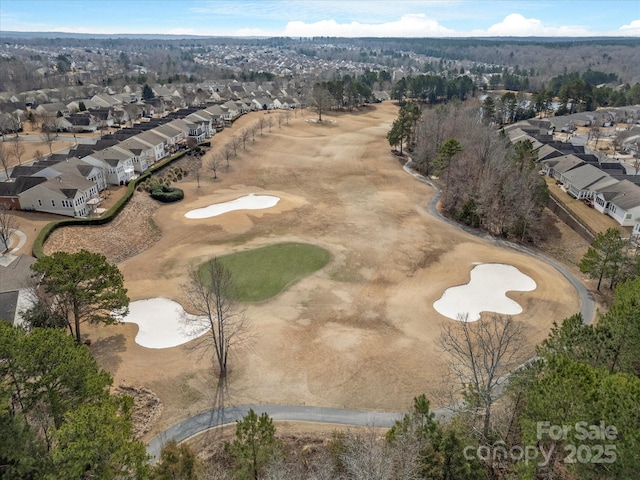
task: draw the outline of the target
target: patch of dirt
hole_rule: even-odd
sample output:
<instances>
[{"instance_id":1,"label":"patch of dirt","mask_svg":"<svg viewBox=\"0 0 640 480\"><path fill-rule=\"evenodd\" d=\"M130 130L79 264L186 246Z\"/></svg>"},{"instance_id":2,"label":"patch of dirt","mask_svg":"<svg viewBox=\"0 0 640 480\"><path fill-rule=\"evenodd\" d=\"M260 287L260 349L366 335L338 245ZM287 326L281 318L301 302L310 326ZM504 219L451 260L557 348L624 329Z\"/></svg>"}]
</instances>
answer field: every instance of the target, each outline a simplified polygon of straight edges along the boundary
<instances>
[{"instance_id":1,"label":"patch of dirt","mask_svg":"<svg viewBox=\"0 0 640 480\"><path fill-rule=\"evenodd\" d=\"M141 439L146 433L150 431L162 413L163 406L161 401L157 395L146 387L139 387L121 384L114 389L114 393L120 395L126 395L132 397L134 402L132 413L132 422L134 431L134 435L137 439Z\"/></svg>"}]
</instances>

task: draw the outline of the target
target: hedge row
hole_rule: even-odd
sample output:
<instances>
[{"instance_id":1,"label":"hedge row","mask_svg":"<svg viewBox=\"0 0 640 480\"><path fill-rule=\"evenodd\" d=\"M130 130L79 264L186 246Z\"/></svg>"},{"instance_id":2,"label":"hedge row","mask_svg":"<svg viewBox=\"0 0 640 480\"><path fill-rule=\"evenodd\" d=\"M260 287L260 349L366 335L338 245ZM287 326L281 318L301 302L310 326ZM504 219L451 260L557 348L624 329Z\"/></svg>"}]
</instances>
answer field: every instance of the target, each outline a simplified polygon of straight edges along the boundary
<instances>
[{"instance_id":1,"label":"hedge row","mask_svg":"<svg viewBox=\"0 0 640 480\"><path fill-rule=\"evenodd\" d=\"M93 218L72 218L55 221L48 223L38 234L34 242L32 253L34 257L39 258L45 255L43 248L45 242L52 232L57 229L66 226L83 226L102 225L111 222L130 200L138 184L144 181L155 172L188 153L188 150L181 150L181 151L156 163L136 179L130 182L124 196L120 199L104 214L99 217Z\"/></svg>"}]
</instances>

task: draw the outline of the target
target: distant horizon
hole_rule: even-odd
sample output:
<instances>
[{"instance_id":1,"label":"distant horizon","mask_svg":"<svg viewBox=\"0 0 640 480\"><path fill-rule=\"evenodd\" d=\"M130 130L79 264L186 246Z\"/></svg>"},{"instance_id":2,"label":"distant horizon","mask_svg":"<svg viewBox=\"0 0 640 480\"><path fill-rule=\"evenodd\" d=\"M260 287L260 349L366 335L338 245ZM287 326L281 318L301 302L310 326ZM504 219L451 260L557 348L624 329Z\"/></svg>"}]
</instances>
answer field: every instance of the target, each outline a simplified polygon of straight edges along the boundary
<instances>
[{"instance_id":1,"label":"distant horizon","mask_svg":"<svg viewBox=\"0 0 640 480\"><path fill-rule=\"evenodd\" d=\"M142 38L155 39L168 38L177 40L184 39L265 39L273 39L280 38L294 40L303 40L324 38L331 39L355 39L398 40L425 40L429 39L438 40L480 40L484 41L501 40L512 40L520 42L533 41L580 41L603 40L640 40L640 36L587 36L581 37L559 36L490 36L478 37L370 37L324 36L247 36L221 35L198 35L155 33L129 33L125 32L113 33L82 33L47 31L10 31L0 29L0 37L12 38L12 36L26 38L75 38Z\"/></svg>"},{"instance_id":2,"label":"distant horizon","mask_svg":"<svg viewBox=\"0 0 640 480\"><path fill-rule=\"evenodd\" d=\"M407 0L387 1L377 0L341 2L334 0L185 0L178 2L166 0L112 0L108 3L91 0L3 0L0 6L0 35L12 33L70 34L110 36L114 37L135 35L212 38L300 38L323 37L352 38L621 38L640 38L640 3L636 0L486 0Z\"/></svg>"}]
</instances>

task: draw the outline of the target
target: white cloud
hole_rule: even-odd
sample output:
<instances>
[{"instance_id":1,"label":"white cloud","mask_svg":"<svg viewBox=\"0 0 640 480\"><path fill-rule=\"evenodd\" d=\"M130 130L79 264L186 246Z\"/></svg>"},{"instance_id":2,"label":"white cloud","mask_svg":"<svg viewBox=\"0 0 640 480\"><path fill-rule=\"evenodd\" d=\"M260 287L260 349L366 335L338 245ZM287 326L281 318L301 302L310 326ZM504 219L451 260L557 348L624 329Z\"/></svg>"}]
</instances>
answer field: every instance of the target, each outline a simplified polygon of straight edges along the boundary
<instances>
[{"instance_id":1,"label":"white cloud","mask_svg":"<svg viewBox=\"0 0 640 480\"><path fill-rule=\"evenodd\" d=\"M503 21L489 27L484 34L491 36L537 36L541 37L552 36L589 36L594 34L587 29L582 27L572 26L548 27L544 26L540 20L533 18L527 18L520 14L514 13L505 17ZM472 34L483 35L478 32L472 32Z\"/></svg>"},{"instance_id":2,"label":"white cloud","mask_svg":"<svg viewBox=\"0 0 640 480\"><path fill-rule=\"evenodd\" d=\"M292 37L332 36L339 37L430 37L453 36L456 32L445 27L421 14L408 14L402 16L399 20L378 24L366 24L355 21L348 23L339 23L334 20L324 20L312 23L307 23L300 21L289 22L282 35Z\"/></svg>"},{"instance_id":3,"label":"white cloud","mask_svg":"<svg viewBox=\"0 0 640 480\"><path fill-rule=\"evenodd\" d=\"M640 19L636 20L632 20L630 24L621 26L619 30L622 35L629 36L640 36Z\"/></svg>"}]
</instances>

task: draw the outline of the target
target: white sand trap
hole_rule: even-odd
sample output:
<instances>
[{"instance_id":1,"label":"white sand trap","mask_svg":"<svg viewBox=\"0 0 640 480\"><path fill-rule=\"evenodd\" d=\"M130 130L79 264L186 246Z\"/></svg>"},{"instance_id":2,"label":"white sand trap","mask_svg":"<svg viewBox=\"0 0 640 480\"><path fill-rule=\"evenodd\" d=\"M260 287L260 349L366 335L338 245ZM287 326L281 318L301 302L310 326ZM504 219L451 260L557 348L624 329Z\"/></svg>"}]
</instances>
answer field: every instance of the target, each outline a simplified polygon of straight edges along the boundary
<instances>
[{"instance_id":1,"label":"white sand trap","mask_svg":"<svg viewBox=\"0 0 640 480\"><path fill-rule=\"evenodd\" d=\"M220 215L235 210L253 210L270 208L274 206L279 202L280 198L275 196L250 194L231 201L215 204L202 208L192 210L186 213L184 217L191 219L198 219L207 218Z\"/></svg>"},{"instance_id":2,"label":"white sand trap","mask_svg":"<svg viewBox=\"0 0 640 480\"><path fill-rule=\"evenodd\" d=\"M516 302L505 295L507 291L533 291L537 286L534 280L511 265L501 264L479 264L470 271L470 280L468 284L448 288L443 294L433 305L436 311L449 318L459 320L466 315L468 321L477 321L480 317L480 313L484 311L508 315L514 315L522 312L522 307Z\"/></svg>"},{"instance_id":3,"label":"white sand trap","mask_svg":"<svg viewBox=\"0 0 640 480\"><path fill-rule=\"evenodd\" d=\"M129 306L129 314L121 320L128 323L135 323L140 327L135 339L138 344L144 347L157 349L174 347L185 343L204 334L208 329L197 330L185 325L185 319L198 317L186 313L180 303L164 298L153 298L131 302Z\"/></svg>"}]
</instances>

